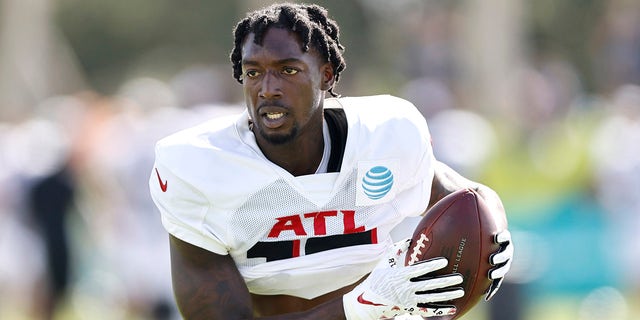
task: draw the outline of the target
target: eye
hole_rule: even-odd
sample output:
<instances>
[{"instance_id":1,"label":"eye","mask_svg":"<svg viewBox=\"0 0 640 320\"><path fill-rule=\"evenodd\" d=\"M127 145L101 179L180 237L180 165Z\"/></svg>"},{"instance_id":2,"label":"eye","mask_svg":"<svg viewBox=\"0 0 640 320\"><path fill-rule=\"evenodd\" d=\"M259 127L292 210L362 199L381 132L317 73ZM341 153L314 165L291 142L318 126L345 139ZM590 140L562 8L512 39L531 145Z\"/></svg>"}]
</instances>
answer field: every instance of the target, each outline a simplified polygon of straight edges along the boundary
<instances>
[{"instance_id":1,"label":"eye","mask_svg":"<svg viewBox=\"0 0 640 320\"><path fill-rule=\"evenodd\" d=\"M298 69L291 67L284 67L282 71L285 74L290 75L294 75L298 73Z\"/></svg>"},{"instance_id":2,"label":"eye","mask_svg":"<svg viewBox=\"0 0 640 320\"><path fill-rule=\"evenodd\" d=\"M245 76L248 78L254 78L260 75L260 74L261 73L256 70L248 70L245 72Z\"/></svg>"}]
</instances>

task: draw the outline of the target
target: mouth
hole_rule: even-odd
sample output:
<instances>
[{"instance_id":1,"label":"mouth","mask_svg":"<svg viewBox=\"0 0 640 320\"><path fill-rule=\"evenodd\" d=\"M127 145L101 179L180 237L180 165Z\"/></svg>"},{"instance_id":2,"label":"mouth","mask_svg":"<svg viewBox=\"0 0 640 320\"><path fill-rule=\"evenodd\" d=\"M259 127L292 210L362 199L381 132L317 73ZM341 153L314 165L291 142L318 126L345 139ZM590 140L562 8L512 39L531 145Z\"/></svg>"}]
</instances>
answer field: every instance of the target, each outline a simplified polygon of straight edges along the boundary
<instances>
[{"instance_id":1,"label":"mouth","mask_svg":"<svg viewBox=\"0 0 640 320\"><path fill-rule=\"evenodd\" d=\"M286 114L283 112L269 112L264 115L267 119L272 120L277 120L285 116Z\"/></svg>"},{"instance_id":2,"label":"mouth","mask_svg":"<svg viewBox=\"0 0 640 320\"><path fill-rule=\"evenodd\" d=\"M284 108L277 106L267 106L260 108L259 114L261 119L264 126L270 129L276 129L284 125L286 121L288 114Z\"/></svg>"}]
</instances>

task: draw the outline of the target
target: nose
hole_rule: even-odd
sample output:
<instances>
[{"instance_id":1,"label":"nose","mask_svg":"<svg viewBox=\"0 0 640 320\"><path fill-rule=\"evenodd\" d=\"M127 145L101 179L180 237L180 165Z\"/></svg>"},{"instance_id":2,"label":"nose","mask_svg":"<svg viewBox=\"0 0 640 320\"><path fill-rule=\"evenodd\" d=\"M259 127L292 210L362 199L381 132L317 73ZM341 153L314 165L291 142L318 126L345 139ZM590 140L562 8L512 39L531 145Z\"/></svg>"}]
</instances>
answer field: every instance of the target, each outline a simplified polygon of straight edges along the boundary
<instances>
[{"instance_id":1,"label":"nose","mask_svg":"<svg viewBox=\"0 0 640 320\"><path fill-rule=\"evenodd\" d=\"M259 93L260 98L267 99L267 100L280 98L282 96L282 92L280 86L280 81L277 75L270 71L268 71L264 76L261 82L261 85Z\"/></svg>"}]
</instances>

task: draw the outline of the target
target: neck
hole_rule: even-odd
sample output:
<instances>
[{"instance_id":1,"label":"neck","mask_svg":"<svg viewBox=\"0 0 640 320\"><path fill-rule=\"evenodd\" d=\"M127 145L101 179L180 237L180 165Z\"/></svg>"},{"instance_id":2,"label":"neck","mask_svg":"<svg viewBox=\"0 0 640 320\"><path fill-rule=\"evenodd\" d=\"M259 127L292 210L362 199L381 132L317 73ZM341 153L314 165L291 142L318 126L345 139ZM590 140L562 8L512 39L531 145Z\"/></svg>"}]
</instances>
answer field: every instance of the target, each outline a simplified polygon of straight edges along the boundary
<instances>
[{"instance_id":1,"label":"neck","mask_svg":"<svg viewBox=\"0 0 640 320\"><path fill-rule=\"evenodd\" d=\"M311 120L304 130L301 131L297 137L290 142L282 144L274 144L257 139L258 144L264 155L272 162L286 170L294 176L306 175L315 173L322 159L324 150L323 123L322 112L318 112L319 120Z\"/></svg>"}]
</instances>

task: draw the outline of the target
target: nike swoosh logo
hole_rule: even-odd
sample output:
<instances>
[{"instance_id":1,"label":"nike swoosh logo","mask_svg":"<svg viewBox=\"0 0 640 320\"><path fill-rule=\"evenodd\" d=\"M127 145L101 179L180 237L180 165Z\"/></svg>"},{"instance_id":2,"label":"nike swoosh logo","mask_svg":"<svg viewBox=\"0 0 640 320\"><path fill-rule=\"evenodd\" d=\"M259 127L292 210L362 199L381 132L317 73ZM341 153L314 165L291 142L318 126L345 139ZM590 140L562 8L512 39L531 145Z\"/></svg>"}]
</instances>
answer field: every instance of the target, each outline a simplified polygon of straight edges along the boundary
<instances>
[{"instance_id":1,"label":"nike swoosh logo","mask_svg":"<svg viewBox=\"0 0 640 320\"><path fill-rule=\"evenodd\" d=\"M383 304L378 304L368 300L364 299L363 294L364 296L364 292L358 296L357 301L362 304L376 306L386 306Z\"/></svg>"},{"instance_id":2,"label":"nike swoosh logo","mask_svg":"<svg viewBox=\"0 0 640 320\"><path fill-rule=\"evenodd\" d=\"M162 192L166 192L167 190L168 181L164 181L164 183L161 178L157 168L155 168L155 169L160 186Z\"/></svg>"}]
</instances>

